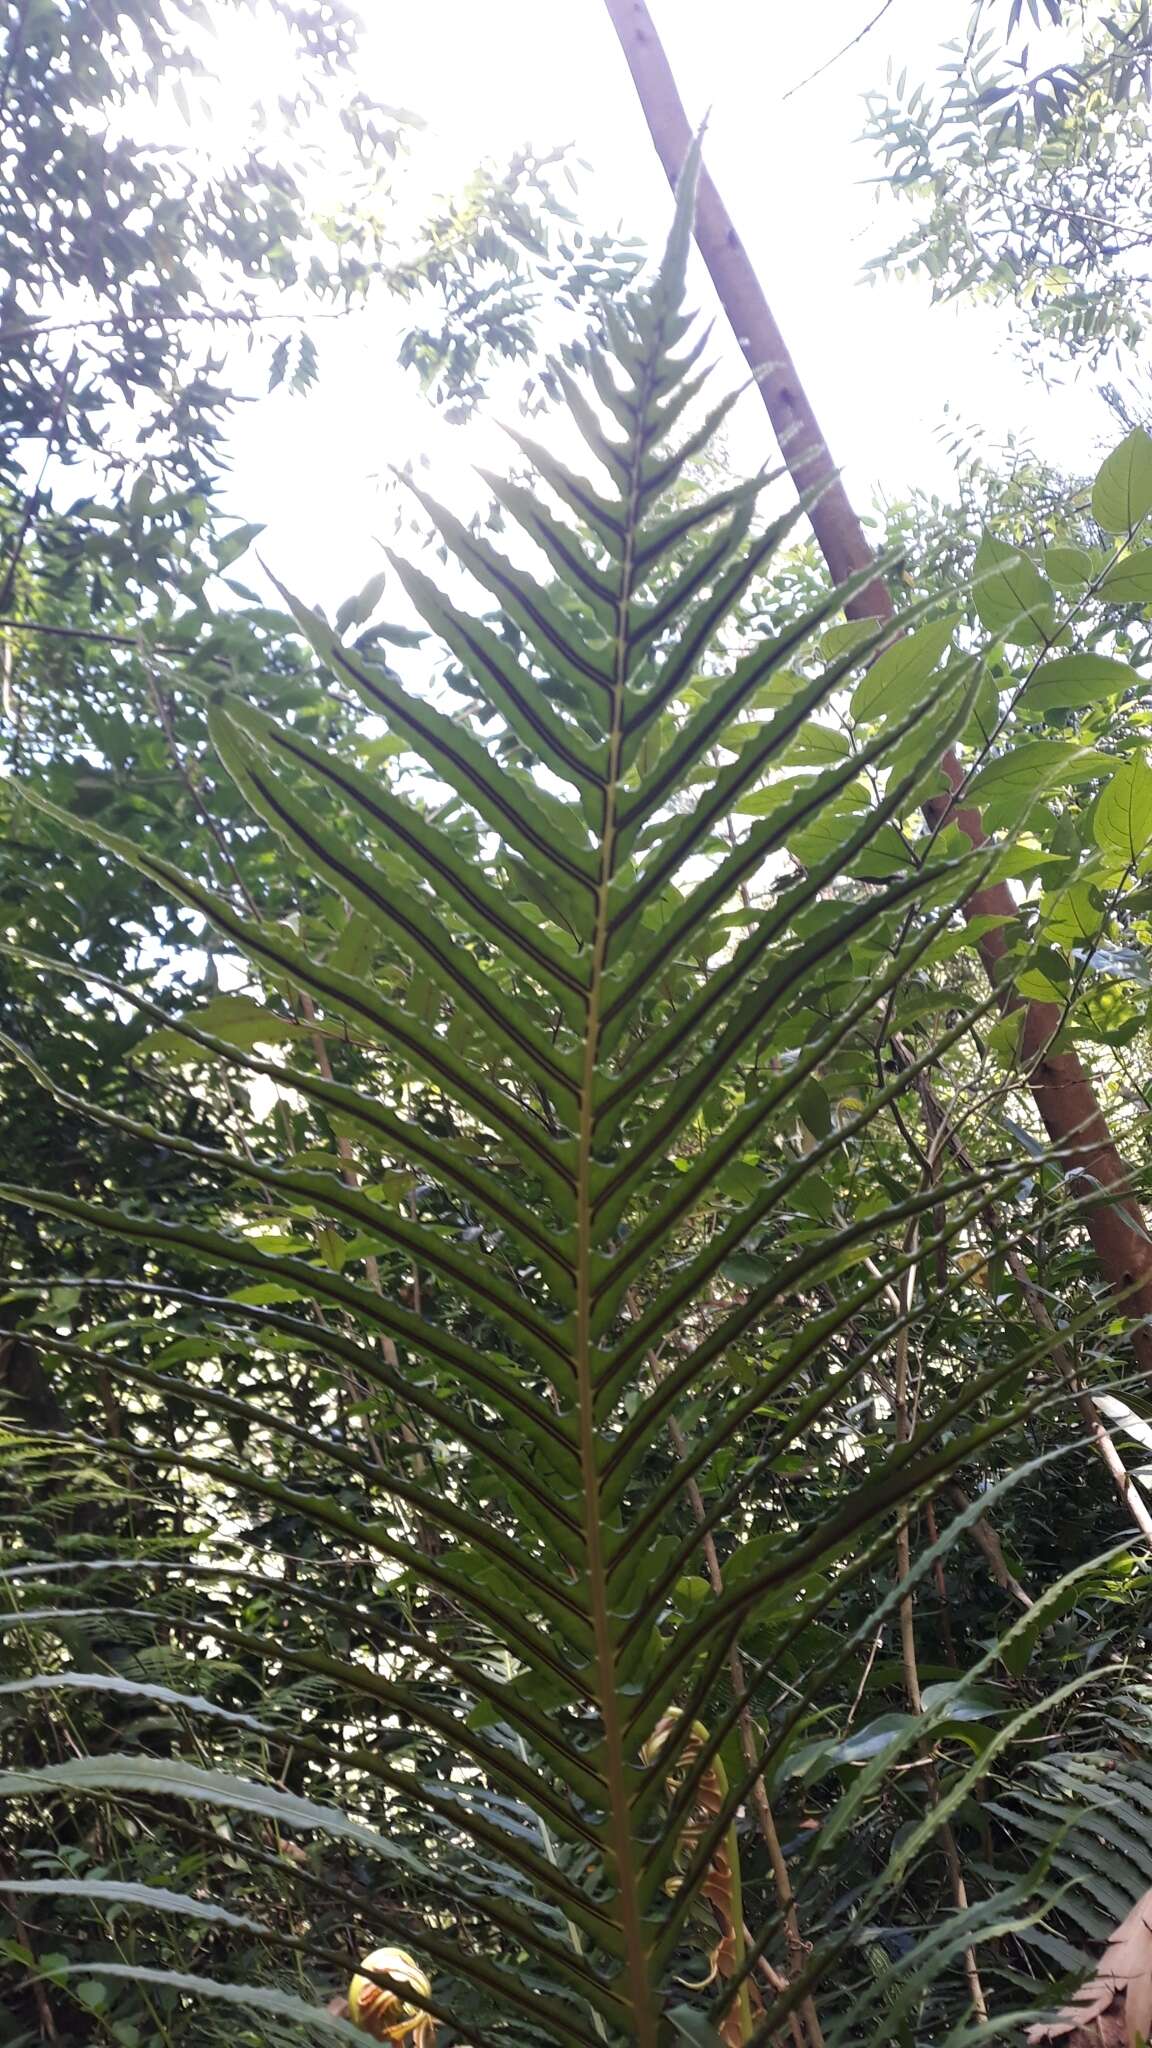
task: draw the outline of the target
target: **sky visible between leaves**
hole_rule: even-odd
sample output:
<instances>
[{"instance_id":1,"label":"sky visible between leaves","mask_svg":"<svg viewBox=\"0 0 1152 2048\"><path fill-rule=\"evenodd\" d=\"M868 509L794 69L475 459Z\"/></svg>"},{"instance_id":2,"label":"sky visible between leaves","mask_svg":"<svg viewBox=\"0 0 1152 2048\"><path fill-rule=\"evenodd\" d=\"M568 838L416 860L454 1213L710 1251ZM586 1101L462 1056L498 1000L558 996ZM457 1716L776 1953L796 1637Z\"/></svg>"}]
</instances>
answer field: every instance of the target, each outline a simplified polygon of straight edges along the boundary
<instances>
[{"instance_id":1,"label":"sky visible between leaves","mask_svg":"<svg viewBox=\"0 0 1152 2048\"><path fill-rule=\"evenodd\" d=\"M964 0L893 0L879 25L823 75L786 96L878 12L875 0L650 0L694 122L708 115L707 159L759 272L857 505L866 511L879 490L897 498L912 483L948 494L952 462L939 433L947 418L981 425L990 446L1015 431L1068 470L1090 469L1119 431L1089 374L1047 392L1006 344L1004 316L989 307L931 306L925 283L861 282L864 264L910 221L890 199L877 208L870 152L855 140L863 124L862 92L882 83L889 58L916 80L933 75L943 38L966 28ZM617 226L657 247L666 229L670 201L601 0L361 0L369 35L360 79L368 92L419 113L429 125L416 146L416 196L431 199L458 189L481 158L503 160L527 143L542 153L568 142L588 164L575 204L591 230ZM397 315L382 299L363 317L322 325L320 386L304 400L280 392L245 409L233 433L229 507L268 524L260 554L300 594L332 605L381 567L380 542L393 538L396 500L390 467L426 455L434 490L465 510L480 500L467 466L505 464L508 445L489 421L449 428L392 361ZM775 454L760 403L749 395L728 434L732 465L750 471ZM266 86L266 47L228 27L238 89ZM735 382L744 367L719 321L719 356ZM515 382L499 390L498 408L515 418ZM712 311L710 282L698 270L699 304Z\"/></svg>"}]
</instances>

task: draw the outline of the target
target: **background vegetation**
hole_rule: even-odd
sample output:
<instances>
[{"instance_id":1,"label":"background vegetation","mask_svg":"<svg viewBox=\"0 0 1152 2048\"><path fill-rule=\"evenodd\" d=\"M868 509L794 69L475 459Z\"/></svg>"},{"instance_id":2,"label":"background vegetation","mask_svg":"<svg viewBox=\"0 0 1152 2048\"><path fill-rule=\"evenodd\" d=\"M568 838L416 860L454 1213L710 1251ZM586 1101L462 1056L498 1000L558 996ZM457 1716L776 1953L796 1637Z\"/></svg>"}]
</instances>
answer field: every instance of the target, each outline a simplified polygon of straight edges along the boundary
<instances>
[{"instance_id":1,"label":"background vegetation","mask_svg":"<svg viewBox=\"0 0 1152 2048\"><path fill-rule=\"evenodd\" d=\"M1152 767L1148 762L1152 448L1141 410L1148 10L997 0L957 12L941 81L892 80L867 113L880 167L909 209L889 264L1006 301L1041 375L1077 356L1113 382L1117 445L1093 478L958 447L955 503L910 490L880 516L878 567L895 616L850 618L876 567L835 588L784 483L729 473L725 406L686 281L691 183L663 259L581 227L560 157L490 168L423 222L402 201L420 124L359 90L356 19L338 7L266 7L299 80L276 144L254 131L215 170L173 138L221 104L203 12L188 0L8 0L0 52L0 676L4 1270L0 1346L0 2040L160 2044L355 2038L352 2019L423 2044L976 2042L1046 2024L1152 1885L1147 1234ZM470 524L416 492L414 544L329 617L257 577L254 528L219 510L241 358L307 400L324 319L373 296L404 309L399 359L463 428L513 376L532 427ZM1042 1091L1050 1063L1076 1054L1131 1176L1119 1196L1083 1128L1054 1141ZM1147 2006L1105 1977L1094 1996L1117 2040L1147 2032ZM941 795L948 747L988 837L977 845ZM356 1960L383 1949L376 2017L345 2001ZM1099 1262L1101 1216L1131 1235L1131 1284ZM1150 1979L1139 1914L1127 1948Z\"/></svg>"}]
</instances>

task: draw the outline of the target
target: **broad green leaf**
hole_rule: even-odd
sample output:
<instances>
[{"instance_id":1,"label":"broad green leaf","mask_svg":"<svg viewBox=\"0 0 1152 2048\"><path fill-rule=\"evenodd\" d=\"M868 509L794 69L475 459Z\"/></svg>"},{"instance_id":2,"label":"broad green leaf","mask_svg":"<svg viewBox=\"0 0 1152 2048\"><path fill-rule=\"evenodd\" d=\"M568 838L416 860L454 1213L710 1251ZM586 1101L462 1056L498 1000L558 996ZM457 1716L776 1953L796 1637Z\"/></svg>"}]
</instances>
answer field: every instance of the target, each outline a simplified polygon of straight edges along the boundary
<instances>
[{"instance_id":1,"label":"broad green leaf","mask_svg":"<svg viewBox=\"0 0 1152 2048\"><path fill-rule=\"evenodd\" d=\"M370 578L358 595L345 600L338 608L336 614L336 631L342 634L351 626L363 624L370 619L382 596L387 582L386 571L380 571Z\"/></svg>"},{"instance_id":2,"label":"broad green leaf","mask_svg":"<svg viewBox=\"0 0 1152 2048\"><path fill-rule=\"evenodd\" d=\"M818 1739L792 1752L787 1760L785 1776L811 1777L842 1765L855 1765L884 1753L898 1736L908 1734L908 1713L898 1712L880 1716L874 1721L857 1728L841 1739Z\"/></svg>"},{"instance_id":3,"label":"broad green leaf","mask_svg":"<svg viewBox=\"0 0 1152 2048\"><path fill-rule=\"evenodd\" d=\"M1106 459L1096 477L1092 491L1092 512L1099 525L1109 534L1131 533L1152 509L1152 438L1142 427L1135 427Z\"/></svg>"},{"instance_id":4,"label":"broad green leaf","mask_svg":"<svg viewBox=\"0 0 1152 2048\"><path fill-rule=\"evenodd\" d=\"M1142 753L1136 753L1118 766L1101 792L1093 813L1093 831L1097 844L1105 855L1126 867L1139 867L1152 844L1152 770Z\"/></svg>"},{"instance_id":5,"label":"broad green leaf","mask_svg":"<svg viewBox=\"0 0 1152 2048\"><path fill-rule=\"evenodd\" d=\"M1062 1703L1093 1682L1093 1673L1079 1674L1063 1685L1053 1689L1049 1697L1027 1705L993 1734L982 1756L959 1773L941 1801L945 1814L955 1810L984 1775L996 1755L1008 1746L1012 1739L1050 1709L1050 1703ZM907 1868L922 1844L933 1835L938 1825L935 1815L929 1815L901 1842L892 1859L897 1869Z\"/></svg>"},{"instance_id":6,"label":"broad green leaf","mask_svg":"<svg viewBox=\"0 0 1152 2048\"><path fill-rule=\"evenodd\" d=\"M1006 1068L1014 1065L1019 1056L1022 1036L1027 1014L1025 1008L1019 1007L1008 1012L991 1026L985 1036L988 1047Z\"/></svg>"},{"instance_id":7,"label":"broad green leaf","mask_svg":"<svg viewBox=\"0 0 1152 2048\"><path fill-rule=\"evenodd\" d=\"M199 1028L226 1043L244 1050L250 1050L257 1045L281 1043L298 1037L303 1029L299 1020L279 1014L243 995L218 995L190 1013ZM142 1044L142 1050L163 1055L180 1063L187 1063L197 1058L196 1050L189 1040L176 1030L159 1030L149 1034Z\"/></svg>"},{"instance_id":8,"label":"broad green leaf","mask_svg":"<svg viewBox=\"0 0 1152 2048\"><path fill-rule=\"evenodd\" d=\"M973 565L973 596L979 618L992 632L1019 646L1040 646L1054 637L1056 628L1055 597L1052 589L1028 557L1018 549L987 534L979 545Z\"/></svg>"},{"instance_id":9,"label":"broad green leaf","mask_svg":"<svg viewBox=\"0 0 1152 2048\"><path fill-rule=\"evenodd\" d=\"M955 613L921 626L889 648L875 660L853 692L852 715L858 721L902 716L923 697L925 681L951 644L958 621Z\"/></svg>"},{"instance_id":10,"label":"broad green leaf","mask_svg":"<svg viewBox=\"0 0 1152 2048\"><path fill-rule=\"evenodd\" d=\"M1152 603L1152 547L1136 548L1124 555L1108 569L1101 582L1101 596L1109 601L1142 605Z\"/></svg>"},{"instance_id":11,"label":"broad green leaf","mask_svg":"<svg viewBox=\"0 0 1152 2048\"><path fill-rule=\"evenodd\" d=\"M967 793L974 804L987 811L995 810L1008 816L1017 815L1049 789L1088 781L1111 771L1113 758L1070 741L1044 739L1024 742L986 764L971 780Z\"/></svg>"},{"instance_id":12,"label":"broad green leaf","mask_svg":"<svg viewBox=\"0 0 1152 2048\"><path fill-rule=\"evenodd\" d=\"M1033 1641L1037 1632L1067 1608L1069 1592L1082 1587L1097 1565L1095 1559L1074 1566L1069 1573L1039 1590L1030 1609L1016 1618L967 1670L968 1683L997 1676L1000 1663L1008 1664L1018 1643ZM940 1538L913 1560L911 1575L912 1584L926 1576L934 1557L945 1556L959 1533L1030 1473L1039 1471L1051 1461L1047 1458L1027 1462L989 1482L982 1507L980 1501L970 1501ZM819 1846L822 1853L828 1841L842 1837L855 1822L884 1775L883 1759L866 1764L848 1795L828 1821L827 1832ZM919 1719L919 1731L912 1727L905 1738L896 1737L897 1744L908 1744L918 1731L922 1740L930 1737L937 1719L942 1720L948 1711L946 1704L925 1712ZM889 1593L870 1619L873 1630L898 1601L899 1591ZM1121 1541L1107 1555L1117 1557L1130 1547Z\"/></svg>"},{"instance_id":13,"label":"broad green leaf","mask_svg":"<svg viewBox=\"0 0 1152 2048\"><path fill-rule=\"evenodd\" d=\"M820 651L825 658L830 659L859 648L867 642L874 629L872 620L851 620L829 628L820 637Z\"/></svg>"},{"instance_id":14,"label":"broad green leaf","mask_svg":"<svg viewBox=\"0 0 1152 2048\"><path fill-rule=\"evenodd\" d=\"M1057 956L1064 971L1060 973L1045 972L1045 965L1033 960L1015 976L1015 987L1018 994L1030 1002L1061 1004L1069 993L1069 979L1066 965L1061 956ZM1047 955L1049 966L1053 957L1051 949L1045 948L1041 952Z\"/></svg>"},{"instance_id":15,"label":"broad green leaf","mask_svg":"<svg viewBox=\"0 0 1152 2048\"><path fill-rule=\"evenodd\" d=\"M1097 891L1089 880L1078 880L1050 896L1046 894L1041 899L1042 932L1045 939L1067 947L1082 946L1099 936L1102 914Z\"/></svg>"},{"instance_id":16,"label":"broad green leaf","mask_svg":"<svg viewBox=\"0 0 1152 2048\"><path fill-rule=\"evenodd\" d=\"M798 736L787 751L785 759L788 766L821 766L846 759L850 752L850 744L846 735L835 727L813 721Z\"/></svg>"},{"instance_id":17,"label":"broad green leaf","mask_svg":"<svg viewBox=\"0 0 1152 2048\"><path fill-rule=\"evenodd\" d=\"M361 976L372 956L374 947L374 934L370 920L361 913L352 913L347 918L336 944L328 956L329 964L339 972L353 976Z\"/></svg>"},{"instance_id":18,"label":"broad green leaf","mask_svg":"<svg viewBox=\"0 0 1152 2048\"><path fill-rule=\"evenodd\" d=\"M791 837L788 850L807 868L832 860L859 831L869 814L869 805L861 791L855 800L850 792L841 799L824 803L818 818ZM883 832L873 835L866 851L857 856L858 873L871 882L898 873L906 866L907 854L905 844L895 826L888 826Z\"/></svg>"},{"instance_id":19,"label":"broad green leaf","mask_svg":"<svg viewBox=\"0 0 1152 2048\"><path fill-rule=\"evenodd\" d=\"M1023 713L1038 713L1099 703L1139 686L1143 681L1126 663L1107 656L1088 653L1063 656L1042 664L1030 678L1020 696L1019 706Z\"/></svg>"},{"instance_id":20,"label":"broad green leaf","mask_svg":"<svg viewBox=\"0 0 1152 2048\"><path fill-rule=\"evenodd\" d=\"M1046 548L1044 557L1045 569L1050 580L1060 590L1074 590L1080 588L1089 581L1093 573L1093 559L1086 549L1064 545L1056 545Z\"/></svg>"}]
</instances>

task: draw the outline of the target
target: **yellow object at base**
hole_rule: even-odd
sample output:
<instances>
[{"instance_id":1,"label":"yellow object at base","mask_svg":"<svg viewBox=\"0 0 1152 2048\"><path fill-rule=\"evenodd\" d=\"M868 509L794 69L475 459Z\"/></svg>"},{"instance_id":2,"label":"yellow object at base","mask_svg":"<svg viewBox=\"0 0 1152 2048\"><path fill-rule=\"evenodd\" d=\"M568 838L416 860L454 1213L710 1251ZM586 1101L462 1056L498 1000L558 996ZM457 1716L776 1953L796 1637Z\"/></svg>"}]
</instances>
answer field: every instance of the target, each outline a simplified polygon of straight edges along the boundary
<instances>
[{"instance_id":1,"label":"yellow object at base","mask_svg":"<svg viewBox=\"0 0 1152 2048\"><path fill-rule=\"evenodd\" d=\"M395 1991L372 1981L358 1972L352 1979L349 1990L350 2017L355 2025L376 2040L400 2042L415 2035L411 2048L419 2048L420 2037L429 2038L429 2024L426 2016L420 2009L409 2004ZM360 1971L375 1971L425 1998L431 1994L430 1982L411 1956L399 1948L381 1948L362 1960Z\"/></svg>"}]
</instances>

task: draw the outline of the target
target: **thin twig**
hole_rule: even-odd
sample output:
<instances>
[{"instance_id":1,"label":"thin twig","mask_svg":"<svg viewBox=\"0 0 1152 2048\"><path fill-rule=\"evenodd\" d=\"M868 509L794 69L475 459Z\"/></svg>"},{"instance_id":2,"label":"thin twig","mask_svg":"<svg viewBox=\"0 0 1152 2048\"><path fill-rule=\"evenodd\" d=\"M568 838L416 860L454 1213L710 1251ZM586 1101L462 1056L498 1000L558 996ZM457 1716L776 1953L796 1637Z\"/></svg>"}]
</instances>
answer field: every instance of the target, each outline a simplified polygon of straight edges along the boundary
<instances>
[{"instance_id":1,"label":"thin twig","mask_svg":"<svg viewBox=\"0 0 1152 2048\"><path fill-rule=\"evenodd\" d=\"M768 1851L777 1901L783 1919L790 1972L802 1970L812 1950L801 1933L788 1870L763 1775L758 1771L751 1792L758 1828ZM755 1767L759 1753L759 1739L747 1700L748 1689L745 1668L738 1641L732 1640L728 1654L729 1673L735 1700L745 1700L738 1717L741 1746L749 1770ZM685 1479L685 1493L701 1536L701 1547L711 1590L717 1598L725 1592L722 1568L702 1495L694 1475ZM788 2021L794 2048L824 2048L824 2037L812 1998L806 1995ZM688 1441L674 1415L667 1426L678 1461L685 1462ZM627 1290L626 1301L630 1314L637 1319L640 1311L633 1289ZM659 1378L664 1369L657 1353L648 1350L648 1363ZM767 1979L777 1993L788 1985L773 1971Z\"/></svg>"},{"instance_id":2,"label":"thin twig","mask_svg":"<svg viewBox=\"0 0 1152 2048\"><path fill-rule=\"evenodd\" d=\"M270 323L311 324L312 320L340 320L359 309L359 302L342 307L295 312L278 309L260 312L255 309L182 309L168 313L152 310L87 317L69 321L45 322L32 319L16 326L0 327L0 345L19 339L94 330L123 333L150 326L182 326L190 324L257 324Z\"/></svg>"},{"instance_id":3,"label":"thin twig","mask_svg":"<svg viewBox=\"0 0 1152 2048\"><path fill-rule=\"evenodd\" d=\"M850 1707L844 1726L844 1735L850 1730L861 1702L870 1675L877 1656L883 1644L884 1631L882 1626L874 1636L859 1683L856 1694Z\"/></svg>"},{"instance_id":4,"label":"thin twig","mask_svg":"<svg viewBox=\"0 0 1152 2048\"><path fill-rule=\"evenodd\" d=\"M883 4L868 22L838 50L782 95L781 104L785 103L832 68L846 55L863 41L880 22L893 4L893 0L883 0Z\"/></svg>"},{"instance_id":5,"label":"thin twig","mask_svg":"<svg viewBox=\"0 0 1152 2048\"><path fill-rule=\"evenodd\" d=\"M141 644L139 636L115 633L91 627L78 627L53 624L37 620L20 618L3 620L5 631L27 631L53 637L93 641L139 651ZM154 651L188 655L192 650L187 646L180 646L174 643L157 643Z\"/></svg>"},{"instance_id":6,"label":"thin twig","mask_svg":"<svg viewBox=\"0 0 1152 2048\"><path fill-rule=\"evenodd\" d=\"M752 1787L752 1800L758 1828L768 1852L777 1899L783 1921L790 1973L797 1974L806 1963L812 1949L801 1933L792 1886L763 1775L758 1772ZM718 1598L725 1591L722 1569L703 1498L694 1476L685 1480L685 1491L694 1519L701 1530L701 1546L711 1590ZM824 2038L812 1997L806 1996L789 2022L795 2048L824 2048ZM742 1751L750 1770L757 1764L760 1740L747 1702L739 1711L738 1722ZM737 1641L733 1641L728 1652L729 1673L735 1700L746 1699L748 1689L744 1661ZM668 1422L669 1435L678 1459L683 1463L688 1453L687 1441L678 1421L673 1416ZM648 1361L658 1377L662 1371L660 1357L649 1351ZM631 1289L627 1297L629 1309L635 1316L639 1312Z\"/></svg>"},{"instance_id":7,"label":"thin twig","mask_svg":"<svg viewBox=\"0 0 1152 2048\"><path fill-rule=\"evenodd\" d=\"M940 1609L940 1623L944 1641L947 1662L955 1668L959 1668L951 1617L951 1610L941 1557L937 1556L933 1566L933 1577ZM930 1497L925 1503L925 1522L929 1544L934 1548L939 1542L939 1531L933 1503Z\"/></svg>"},{"instance_id":8,"label":"thin twig","mask_svg":"<svg viewBox=\"0 0 1152 2048\"><path fill-rule=\"evenodd\" d=\"M1032 1604L1030 1598L1007 1571L998 1537L985 1516L981 1516L978 1524L968 1528L967 1534L989 1560L999 1559L999 1568L994 1564L994 1575L999 1583L1028 1605ZM868 1368L869 1377L875 1380L895 1412L896 1401L894 1384L887 1380L876 1361L870 1361ZM885 1283L884 1294L898 1319L902 1313L900 1298L891 1283ZM882 1279L880 1268L869 1257L862 1262L876 1280ZM878 1637L861 1684L860 1693L880 1642ZM955 1500L959 1494L961 1505L968 1505L967 1497L957 1487L951 1493ZM932 1173L934 1163L922 1154L925 1173ZM849 1727L859 1705L859 1692L848 1720ZM938 1583L942 1596L942 1569L938 1566L939 1576Z\"/></svg>"},{"instance_id":9,"label":"thin twig","mask_svg":"<svg viewBox=\"0 0 1152 2048\"><path fill-rule=\"evenodd\" d=\"M1082 1386L1074 1363L1042 1296L1029 1276L1017 1251L1010 1246L1005 1253L1006 1263L1022 1293L1036 1326L1051 1335L1050 1356L1073 1398L1093 1445L1113 1480L1119 1497L1141 1534L1152 1541L1152 1513L1140 1488L1128 1470L1088 1391Z\"/></svg>"}]
</instances>

